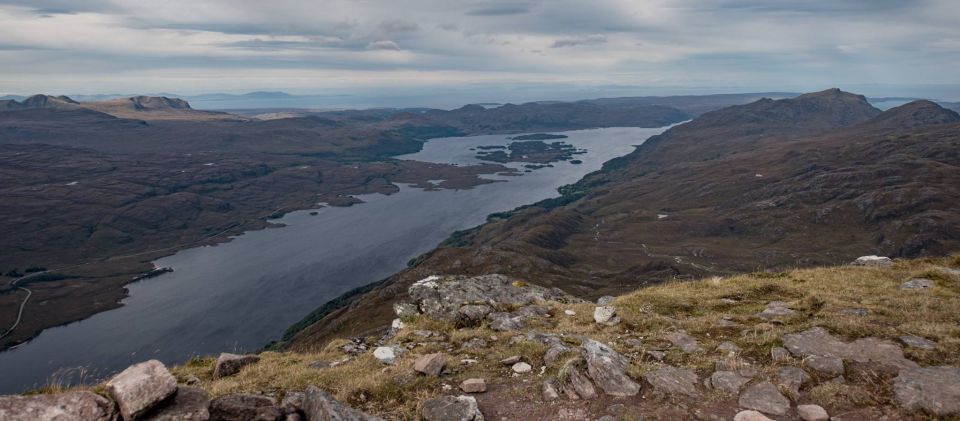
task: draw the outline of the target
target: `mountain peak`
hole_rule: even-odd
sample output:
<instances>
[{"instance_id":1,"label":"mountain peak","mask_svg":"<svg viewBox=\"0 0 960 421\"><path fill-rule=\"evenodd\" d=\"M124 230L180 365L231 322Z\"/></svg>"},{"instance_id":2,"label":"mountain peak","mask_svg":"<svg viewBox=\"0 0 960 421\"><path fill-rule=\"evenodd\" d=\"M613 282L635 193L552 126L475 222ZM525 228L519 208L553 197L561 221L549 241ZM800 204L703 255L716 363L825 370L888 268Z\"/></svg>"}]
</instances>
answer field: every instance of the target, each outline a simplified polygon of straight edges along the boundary
<instances>
[{"instance_id":1,"label":"mountain peak","mask_svg":"<svg viewBox=\"0 0 960 421\"><path fill-rule=\"evenodd\" d=\"M189 103L183 99L177 98L146 96L137 96L127 99L134 104L134 107L139 110L164 110L169 109L188 110L192 109Z\"/></svg>"},{"instance_id":2,"label":"mountain peak","mask_svg":"<svg viewBox=\"0 0 960 421\"><path fill-rule=\"evenodd\" d=\"M890 127L904 128L922 125L954 123L960 122L960 115L956 112L942 107L934 102L926 100L917 100L900 106L892 108L882 113L870 121L868 124Z\"/></svg>"}]
</instances>

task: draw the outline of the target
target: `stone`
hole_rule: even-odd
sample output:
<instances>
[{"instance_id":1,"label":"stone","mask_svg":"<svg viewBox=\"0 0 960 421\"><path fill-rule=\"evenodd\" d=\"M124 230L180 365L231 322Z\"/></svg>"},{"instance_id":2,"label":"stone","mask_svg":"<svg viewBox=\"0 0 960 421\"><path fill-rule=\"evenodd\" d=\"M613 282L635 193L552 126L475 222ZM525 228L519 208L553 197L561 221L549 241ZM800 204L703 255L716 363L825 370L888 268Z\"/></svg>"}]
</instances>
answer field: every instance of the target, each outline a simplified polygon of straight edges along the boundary
<instances>
[{"instance_id":1,"label":"stone","mask_svg":"<svg viewBox=\"0 0 960 421\"><path fill-rule=\"evenodd\" d=\"M617 418L613 416L609 415L604 415L597 420L600 421L617 421Z\"/></svg>"},{"instance_id":2,"label":"stone","mask_svg":"<svg viewBox=\"0 0 960 421\"><path fill-rule=\"evenodd\" d=\"M243 367L260 361L260 357L252 354L244 355L240 355L228 353L221 353L216 362L213 377L215 378L219 378L231 376L237 374Z\"/></svg>"},{"instance_id":3,"label":"stone","mask_svg":"<svg viewBox=\"0 0 960 421\"><path fill-rule=\"evenodd\" d=\"M559 399L559 394L556 387L554 383L550 381L544 381L542 389L542 396L544 401L553 401Z\"/></svg>"},{"instance_id":4,"label":"stone","mask_svg":"<svg viewBox=\"0 0 960 421\"><path fill-rule=\"evenodd\" d=\"M472 378L464 380L460 385L460 388L463 392L468 393L482 393L486 391L486 381L482 378Z\"/></svg>"},{"instance_id":5,"label":"stone","mask_svg":"<svg viewBox=\"0 0 960 421\"><path fill-rule=\"evenodd\" d=\"M277 407L274 399L262 395L244 394L233 394L219 397L213 400L210 404L209 411L212 420L221 421L275 421L280 419L283 415L282 411Z\"/></svg>"},{"instance_id":6,"label":"stone","mask_svg":"<svg viewBox=\"0 0 960 421\"><path fill-rule=\"evenodd\" d=\"M475 324L481 322L489 314L494 311L492 307L485 305L463 305L458 311L461 321L468 322L471 324Z\"/></svg>"},{"instance_id":7,"label":"stone","mask_svg":"<svg viewBox=\"0 0 960 421\"><path fill-rule=\"evenodd\" d=\"M599 306L607 306L612 305L616 298L612 296L603 296L598 299L596 303Z\"/></svg>"},{"instance_id":8,"label":"stone","mask_svg":"<svg viewBox=\"0 0 960 421\"><path fill-rule=\"evenodd\" d=\"M382 421L381 418L372 416L344 405L340 402L333 398L330 394L315 386L310 386L305 390L302 409L305 417L308 421L320 420L343 421Z\"/></svg>"},{"instance_id":9,"label":"stone","mask_svg":"<svg viewBox=\"0 0 960 421\"><path fill-rule=\"evenodd\" d=\"M520 362L513 364L511 368L514 373L522 374L530 372L532 370L532 366L529 364L525 362Z\"/></svg>"},{"instance_id":10,"label":"stone","mask_svg":"<svg viewBox=\"0 0 960 421\"><path fill-rule=\"evenodd\" d=\"M619 416L623 415L626 411L627 409L625 405L621 404L617 403L619 404L613 404L609 406L606 408L607 412L613 415Z\"/></svg>"},{"instance_id":11,"label":"stone","mask_svg":"<svg viewBox=\"0 0 960 421\"><path fill-rule=\"evenodd\" d=\"M380 362L384 364L390 365L394 364L397 356L393 347L382 346L376 348L373 353L373 356Z\"/></svg>"},{"instance_id":12,"label":"stone","mask_svg":"<svg viewBox=\"0 0 960 421\"><path fill-rule=\"evenodd\" d=\"M877 384L880 383L886 383L898 375L899 371L897 367L886 364L875 362L858 362L854 361L847 364L847 372L852 380L856 382L864 382Z\"/></svg>"},{"instance_id":13,"label":"stone","mask_svg":"<svg viewBox=\"0 0 960 421\"><path fill-rule=\"evenodd\" d=\"M894 380L894 390L897 403L906 409L916 411L921 410L937 416L946 416L960 413L960 368L949 366L932 366L930 367L916 368L901 370L898 376Z\"/></svg>"},{"instance_id":14,"label":"stone","mask_svg":"<svg viewBox=\"0 0 960 421\"><path fill-rule=\"evenodd\" d=\"M821 375L831 378L842 375L844 372L844 364L842 359L834 356L827 356L811 355L804 359L803 364Z\"/></svg>"},{"instance_id":15,"label":"stone","mask_svg":"<svg viewBox=\"0 0 960 421\"><path fill-rule=\"evenodd\" d=\"M771 357L774 362L778 362L787 361L791 359L790 352L786 349L782 347L771 347Z\"/></svg>"},{"instance_id":16,"label":"stone","mask_svg":"<svg viewBox=\"0 0 960 421\"><path fill-rule=\"evenodd\" d=\"M593 383L576 367L571 367L568 378L569 383L576 395L583 399L588 400L596 398L598 395Z\"/></svg>"},{"instance_id":17,"label":"stone","mask_svg":"<svg viewBox=\"0 0 960 421\"><path fill-rule=\"evenodd\" d=\"M159 360L149 360L129 367L109 380L106 384L107 391L117 404L124 419L132 420L146 412L173 395L177 389L176 379Z\"/></svg>"},{"instance_id":18,"label":"stone","mask_svg":"<svg viewBox=\"0 0 960 421\"><path fill-rule=\"evenodd\" d=\"M730 394L738 394L741 388L750 381L750 378L742 376L735 372L731 371L718 371L713 373L709 379L710 386L716 390Z\"/></svg>"},{"instance_id":19,"label":"stone","mask_svg":"<svg viewBox=\"0 0 960 421\"><path fill-rule=\"evenodd\" d=\"M899 290L921 290L933 288L935 286L935 282L933 280L925 278L915 278L907 281L900 285Z\"/></svg>"},{"instance_id":20,"label":"stone","mask_svg":"<svg viewBox=\"0 0 960 421\"><path fill-rule=\"evenodd\" d=\"M391 323L391 329L396 332L397 331L403 330L405 327L405 323L399 318L395 318Z\"/></svg>"},{"instance_id":21,"label":"stone","mask_svg":"<svg viewBox=\"0 0 960 421\"><path fill-rule=\"evenodd\" d=\"M460 349L463 350L486 348L488 345L487 341L481 338L473 338L467 341L462 344Z\"/></svg>"},{"instance_id":22,"label":"stone","mask_svg":"<svg viewBox=\"0 0 960 421\"><path fill-rule=\"evenodd\" d=\"M729 341L725 341L720 344L716 347L716 351L729 354L730 353L741 353L741 348L735 344Z\"/></svg>"},{"instance_id":23,"label":"stone","mask_svg":"<svg viewBox=\"0 0 960 421\"><path fill-rule=\"evenodd\" d=\"M139 419L145 421L206 421L210 419L209 406L210 402L209 395L202 388L187 386L180 386L171 400L145 414Z\"/></svg>"},{"instance_id":24,"label":"stone","mask_svg":"<svg viewBox=\"0 0 960 421\"><path fill-rule=\"evenodd\" d=\"M659 369L644 374L644 378L653 388L657 392L663 395L683 395L693 397L698 396L696 385L699 380L694 371L670 366L666 366Z\"/></svg>"},{"instance_id":25,"label":"stone","mask_svg":"<svg viewBox=\"0 0 960 421\"><path fill-rule=\"evenodd\" d=\"M517 363L521 361L521 357L518 355L514 355L501 360L500 363L506 365L512 365Z\"/></svg>"},{"instance_id":26,"label":"stone","mask_svg":"<svg viewBox=\"0 0 960 421\"><path fill-rule=\"evenodd\" d=\"M572 350L565 346L560 345L556 345L549 348L546 352L544 356L544 362L549 365L554 364L557 360L563 353L569 352Z\"/></svg>"},{"instance_id":27,"label":"stone","mask_svg":"<svg viewBox=\"0 0 960 421\"><path fill-rule=\"evenodd\" d=\"M395 314L402 319L406 319L410 318L419 314L419 309L416 304L408 303L397 303L393 306Z\"/></svg>"},{"instance_id":28,"label":"stone","mask_svg":"<svg viewBox=\"0 0 960 421\"><path fill-rule=\"evenodd\" d=\"M645 352L645 356L646 355L653 359L657 361L662 361L666 356L666 352L661 351L657 350L649 350Z\"/></svg>"},{"instance_id":29,"label":"stone","mask_svg":"<svg viewBox=\"0 0 960 421\"><path fill-rule=\"evenodd\" d=\"M550 289L518 281L514 278L496 274L470 277L450 277L430 276L414 283L408 289L408 294L418 307L420 312L438 319L455 321L461 317L459 311L464 304L473 305L485 305L500 311L512 308L519 308L545 301L553 301L565 303L583 302L555 288Z\"/></svg>"},{"instance_id":30,"label":"stone","mask_svg":"<svg viewBox=\"0 0 960 421\"><path fill-rule=\"evenodd\" d=\"M421 415L425 421L483 421L484 418L478 407L476 399L471 396L455 396L447 395L429 399L423 402Z\"/></svg>"},{"instance_id":31,"label":"stone","mask_svg":"<svg viewBox=\"0 0 960 421\"><path fill-rule=\"evenodd\" d=\"M899 338L905 345L911 348L921 349L928 350L936 348L937 344L931 341L924 338L912 335L904 335Z\"/></svg>"},{"instance_id":32,"label":"stone","mask_svg":"<svg viewBox=\"0 0 960 421\"><path fill-rule=\"evenodd\" d=\"M45 420L110 421L115 418L114 403L107 399L94 393L86 391L24 396L16 395L0 396L0 420L11 421L28 421Z\"/></svg>"},{"instance_id":33,"label":"stone","mask_svg":"<svg viewBox=\"0 0 960 421\"><path fill-rule=\"evenodd\" d=\"M751 410L744 410L746 411L741 411L736 414L733 421L774 421L761 413L757 411Z\"/></svg>"},{"instance_id":34,"label":"stone","mask_svg":"<svg viewBox=\"0 0 960 421\"><path fill-rule=\"evenodd\" d=\"M665 335L665 339L686 353L698 353L704 351L702 347L698 344L697 340L682 330L676 332L672 332Z\"/></svg>"},{"instance_id":35,"label":"stone","mask_svg":"<svg viewBox=\"0 0 960 421\"><path fill-rule=\"evenodd\" d=\"M199 378L193 375L188 375L184 377L184 379L183 383L191 386L200 384L201 382Z\"/></svg>"},{"instance_id":36,"label":"stone","mask_svg":"<svg viewBox=\"0 0 960 421\"><path fill-rule=\"evenodd\" d=\"M308 366L309 368L318 369L322 369L329 368L332 366L330 362L324 361L313 361L315 362L311 362Z\"/></svg>"},{"instance_id":37,"label":"stone","mask_svg":"<svg viewBox=\"0 0 960 421\"><path fill-rule=\"evenodd\" d=\"M777 377L777 384L784 389L787 390L791 398L795 400L800 396L799 391L802 386L810 381L811 377L806 372L799 368L790 366L780 368Z\"/></svg>"},{"instance_id":38,"label":"stone","mask_svg":"<svg viewBox=\"0 0 960 421\"><path fill-rule=\"evenodd\" d=\"M840 358L846 361L868 362L873 361L890 365L901 369L918 367L918 364L904 357L902 350L898 345L892 342L873 337L863 338L850 342L844 342L821 327L815 327L799 333L784 335L782 339L784 346L794 355L800 357L807 357L811 355L830 356Z\"/></svg>"},{"instance_id":39,"label":"stone","mask_svg":"<svg viewBox=\"0 0 960 421\"><path fill-rule=\"evenodd\" d=\"M564 310L564 314L568 316L574 316L577 314L574 310L566 309L568 310Z\"/></svg>"},{"instance_id":40,"label":"stone","mask_svg":"<svg viewBox=\"0 0 960 421\"><path fill-rule=\"evenodd\" d=\"M794 316L797 312L787 307L787 304L781 301L772 301L768 305L764 310L757 314L757 317L766 320L773 320L787 318Z\"/></svg>"},{"instance_id":41,"label":"stone","mask_svg":"<svg viewBox=\"0 0 960 421\"><path fill-rule=\"evenodd\" d=\"M879 267L888 267L892 265L893 261L888 257L884 257L873 255L866 256L861 256L851 263L851 265L856 266Z\"/></svg>"},{"instance_id":42,"label":"stone","mask_svg":"<svg viewBox=\"0 0 960 421\"><path fill-rule=\"evenodd\" d=\"M513 316L508 313L502 312L497 312L491 313L486 317L490 320L490 328L495 331L513 331L521 329L525 326L525 323L521 317Z\"/></svg>"},{"instance_id":43,"label":"stone","mask_svg":"<svg viewBox=\"0 0 960 421\"><path fill-rule=\"evenodd\" d=\"M618 324L620 321L619 317L616 316L616 311L615 307L609 306L597 306L594 311L594 319L596 323L610 326Z\"/></svg>"},{"instance_id":44,"label":"stone","mask_svg":"<svg viewBox=\"0 0 960 421\"><path fill-rule=\"evenodd\" d=\"M416 359L413 367L415 371L430 376L438 376L442 371L446 364L446 355L439 353L422 356Z\"/></svg>"},{"instance_id":45,"label":"stone","mask_svg":"<svg viewBox=\"0 0 960 421\"><path fill-rule=\"evenodd\" d=\"M594 340L586 339L581 346L581 352L586 360L588 375L606 394L614 396L633 396L639 393L640 385L633 381L625 372L628 363L627 359L606 345Z\"/></svg>"},{"instance_id":46,"label":"stone","mask_svg":"<svg viewBox=\"0 0 960 421\"><path fill-rule=\"evenodd\" d=\"M280 405L282 412L287 413L302 412L305 399L305 392L288 392L285 393Z\"/></svg>"},{"instance_id":47,"label":"stone","mask_svg":"<svg viewBox=\"0 0 960 421\"><path fill-rule=\"evenodd\" d=\"M818 405L810 404L798 405L797 410L798 416L804 421L829 421L830 418L825 409Z\"/></svg>"},{"instance_id":48,"label":"stone","mask_svg":"<svg viewBox=\"0 0 960 421\"><path fill-rule=\"evenodd\" d=\"M780 393L777 387L768 381L763 381L748 386L740 395L738 402L741 407L756 410L768 414L784 416L790 409L790 401Z\"/></svg>"}]
</instances>

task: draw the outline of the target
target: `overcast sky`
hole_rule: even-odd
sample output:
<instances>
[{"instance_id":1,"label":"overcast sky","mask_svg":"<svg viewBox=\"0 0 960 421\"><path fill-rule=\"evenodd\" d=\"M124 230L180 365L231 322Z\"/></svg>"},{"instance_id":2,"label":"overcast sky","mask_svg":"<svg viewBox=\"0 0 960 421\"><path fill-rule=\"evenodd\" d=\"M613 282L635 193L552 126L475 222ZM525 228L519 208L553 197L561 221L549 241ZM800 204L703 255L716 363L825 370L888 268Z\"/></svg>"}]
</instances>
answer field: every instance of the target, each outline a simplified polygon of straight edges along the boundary
<instances>
[{"instance_id":1,"label":"overcast sky","mask_svg":"<svg viewBox=\"0 0 960 421\"><path fill-rule=\"evenodd\" d=\"M819 89L833 86L959 84L960 55L960 0L821 0L797 1L723 0L531 0L525 1L383 0L0 0L0 93L56 93L235 92L271 90L316 94L349 90L422 89L435 92L466 87L508 89L575 89L585 92L621 87L648 88L651 92L726 91L748 88L795 90Z\"/></svg>"}]
</instances>

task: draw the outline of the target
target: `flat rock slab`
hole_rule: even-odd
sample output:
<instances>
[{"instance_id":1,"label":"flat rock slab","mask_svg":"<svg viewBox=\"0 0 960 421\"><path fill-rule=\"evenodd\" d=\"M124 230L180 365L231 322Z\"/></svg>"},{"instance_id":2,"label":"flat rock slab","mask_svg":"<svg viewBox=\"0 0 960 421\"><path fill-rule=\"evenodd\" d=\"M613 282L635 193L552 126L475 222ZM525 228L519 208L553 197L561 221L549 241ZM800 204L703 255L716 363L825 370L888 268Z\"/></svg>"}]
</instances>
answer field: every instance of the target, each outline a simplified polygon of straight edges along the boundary
<instances>
[{"instance_id":1,"label":"flat rock slab","mask_svg":"<svg viewBox=\"0 0 960 421\"><path fill-rule=\"evenodd\" d=\"M804 359L803 364L823 376L826 376L832 378L844 374L844 364L842 359L838 357L832 356L812 355Z\"/></svg>"},{"instance_id":2,"label":"flat rock slab","mask_svg":"<svg viewBox=\"0 0 960 421\"><path fill-rule=\"evenodd\" d=\"M873 255L866 256L861 256L850 264L856 266L879 267L888 267L892 265L893 261L889 257L885 257Z\"/></svg>"},{"instance_id":3,"label":"flat rock slab","mask_svg":"<svg viewBox=\"0 0 960 421\"><path fill-rule=\"evenodd\" d=\"M180 386L172 399L155 409L142 416L139 420L148 421L206 421L210 419L209 409L208 409L210 401L209 396L201 387Z\"/></svg>"},{"instance_id":4,"label":"flat rock slab","mask_svg":"<svg viewBox=\"0 0 960 421\"><path fill-rule=\"evenodd\" d=\"M710 378L710 384L712 388L730 394L738 394L741 388L750 381L750 378L742 376L735 372L731 371L717 371L712 374Z\"/></svg>"},{"instance_id":5,"label":"flat rock slab","mask_svg":"<svg viewBox=\"0 0 960 421\"><path fill-rule=\"evenodd\" d=\"M628 363L627 359L606 345L594 340L586 339L580 348L587 364L588 375L606 394L614 396L633 396L639 393L640 386L629 377L625 372Z\"/></svg>"},{"instance_id":6,"label":"flat rock slab","mask_svg":"<svg viewBox=\"0 0 960 421\"><path fill-rule=\"evenodd\" d=\"M176 379L159 360L150 360L129 367L109 380L106 385L107 391L117 404L124 419L132 420L143 414L171 396L177 391L177 384Z\"/></svg>"},{"instance_id":7,"label":"flat rock slab","mask_svg":"<svg viewBox=\"0 0 960 421\"><path fill-rule=\"evenodd\" d=\"M332 397L330 394L315 386L309 386L304 393L302 408L307 420L326 420L349 421L382 421L382 419L367 414L344 405Z\"/></svg>"},{"instance_id":8,"label":"flat rock slab","mask_svg":"<svg viewBox=\"0 0 960 421\"><path fill-rule=\"evenodd\" d=\"M923 349L928 350L936 348L937 344L934 342L921 337L916 336L912 335L904 335L899 338L905 345L911 348Z\"/></svg>"},{"instance_id":9,"label":"flat rock slab","mask_svg":"<svg viewBox=\"0 0 960 421\"><path fill-rule=\"evenodd\" d=\"M470 396L448 396L450 395L429 399L423 402L421 416L427 421L483 421L484 418L478 407L476 399Z\"/></svg>"},{"instance_id":10,"label":"flat rock slab","mask_svg":"<svg viewBox=\"0 0 960 421\"><path fill-rule=\"evenodd\" d=\"M704 351L695 338L683 331L679 331L675 332L671 332L665 335L664 338L683 351L687 353L698 353Z\"/></svg>"},{"instance_id":11,"label":"flat rock slab","mask_svg":"<svg viewBox=\"0 0 960 421\"><path fill-rule=\"evenodd\" d=\"M91 392L83 391L54 394L23 396L16 395L10 396L0 396L0 420L13 421L60 420L108 421L114 419L114 404L110 400Z\"/></svg>"},{"instance_id":12,"label":"flat rock slab","mask_svg":"<svg viewBox=\"0 0 960 421\"><path fill-rule=\"evenodd\" d=\"M568 388L565 388L568 393L571 388L577 397L587 400L593 399L598 396L596 389L588 377L582 373L579 369L574 367L570 370L568 378Z\"/></svg>"},{"instance_id":13,"label":"flat rock slab","mask_svg":"<svg viewBox=\"0 0 960 421\"><path fill-rule=\"evenodd\" d=\"M463 392L468 393L482 393L486 391L486 383L484 379L480 378L473 378L464 380L460 385L460 388Z\"/></svg>"},{"instance_id":14,"label":"flat rock slab","mask_svg":"<svg viewBox=\"0 0 960 421\"><path fill-rule=\"evenodd\" d=\"M803 370L799 368L790 366L780 368L777 377L777 384L781 387L787 390L793 399L799 398L799 390L803 385L812 380L810 376Z\"/></svg>"},{"instance_id":15,"label":"flat rock slab","mask_svg":"<svg viewBox=\"0 0 960 421\"><path fill-rule=\"evenodd\" d=\"M897 403L901 406L910 410L921 410L939 416L943 416L960 413L960 368L949 366L937 366L902 370L894 381L894 389Z\"/></svg>"},{"instance_id":16,"label":"flat rock slab","mask_svg":"<svg viewBox=\"0 0 960 421\"><path fill-rule=\"evenodd\" d=\"M866 362L874 361L890 365L901 369L918 367L917 363L905 358L901 348L893 342L876 338L863 338L850 342L844 342L821 327L815 327L801 333L783 335L783 345L794 355L800 357L806 357L814 355L834 357L849 361Z\"/></svg>"},{"instance_id":17,"label":"flat rock slab","mask_svg":"<svg viewBox=\"0 0 960 421\"><path fill-rule=\"evenodd\" d=\"M932 288L935 286L935 282L932 280L924 278L916 278L909 280L900 285L899 290L923 290Z\"/></svg>"},{"instance_id":18,"label":"flat rock slab","mask_svg":"<svg viewBox=\"0 0 960 421\"><path fill-rule=\"evenodd\" d=\"M693 370L679 368L670 366L666 366L657 370L644 374L644 378L653 388L657 392L666 395L683 395L693 397L699 395L696 385L699 380L696 374Z\"/></svg>"},{"instance_id":19,"label":"flat rock slab","mask_svg":"<svg viewBox=\"0 0 960 421\"><path fill-rule=\"evenodd\" d=\"M260 361L260 357L252 354L242 355L227 353L221 353L216 362L213 377L216 378L228 377L237 374L245 366L256 363Z\"/></svg>"},{"instance_id":20,"label":"flat rock slab","mask_svg":"<svg viewBox=\"0 0 960 421\"><path fill-rule=\"evenodd\" d=\"M767 381L763 381L749 386L741 393L738 401L740 406L744 408L756 410L765 413L775 415L785 415L790 409L790 401L780 393L777 387L773 384Z\"/></svg>"},{"instance_id":21,"label":"flat rock slab","mask_svg":"<svg viewBox=\"0 0 960 421\"><path fill-rule=\"evenodd\" d=\"M764 310L757 314L757 317L766 320L772 320L793 317L797 312L789 308L788 308L786 303L781 301L772 301L768 305Z\"/></svg>"},{"instance_id":22,"label":"flat rock slab","mask_svg":"<svg viewBox=\"0 0 960 421\"><path fill-rule=\"evenodd\" d=\"M219 397L212 401L209 408L211 419L221 421L274 421L280 418L283 414L280 408L276 406L275 400L266 396L249 394L234 394Z\"/></svg>"}]
</instances>

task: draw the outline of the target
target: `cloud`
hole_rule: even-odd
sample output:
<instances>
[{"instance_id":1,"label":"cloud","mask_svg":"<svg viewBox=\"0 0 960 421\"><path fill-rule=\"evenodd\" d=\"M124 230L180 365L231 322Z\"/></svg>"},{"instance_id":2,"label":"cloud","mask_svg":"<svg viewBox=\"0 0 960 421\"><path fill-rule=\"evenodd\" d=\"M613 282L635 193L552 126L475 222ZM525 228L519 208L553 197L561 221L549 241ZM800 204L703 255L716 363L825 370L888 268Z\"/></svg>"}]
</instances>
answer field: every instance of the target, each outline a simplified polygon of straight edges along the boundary
<instances>
[{"instance_id":1,"label":"cloud","mask_svg":"<svg viewBox=\"0 0 960 421\"><path fill-rule=\"evenodd\" d=\"M420 29L418 24L397 19L392 19L383 21L379 24L379 28L383 31L387 33L408 32L414 32Z\"/></svg>"},{"instance_id":2,"label":"cloud","mask_svg":"<svg viewBox=\"0 0 960 421\"><path fill-rule=\"evenodd\" d=\"M530 5L519 3L507 3L505 4L493 5L480 7L467 11L466 15L473 16L501 16L527 14L531 12Z\"/></svg>"},{"instance_id":3,"label":"cloud","mask_svg":"<svg viewBox=\"0 0 960 421\"><path fill-rule=\"evenodd\" d=\"M401 50L400 46L395 42L391 40L377 40L379 41L374 41L367 44L366 49L371 50Z\"/></svg>"},{"instance_id":4,"label":"cloud","mask_svg":"<svg viewBox=\"0 0 960 421\"><path fill-rule=\"evenodd\" d=\"M587 36L581 36L556 40L551 46L551 48L557 48L572 47L584 45L595 45L607 43L606 37L599 35L589 35Z\"/></svg>"}]
</instances>

